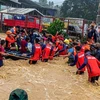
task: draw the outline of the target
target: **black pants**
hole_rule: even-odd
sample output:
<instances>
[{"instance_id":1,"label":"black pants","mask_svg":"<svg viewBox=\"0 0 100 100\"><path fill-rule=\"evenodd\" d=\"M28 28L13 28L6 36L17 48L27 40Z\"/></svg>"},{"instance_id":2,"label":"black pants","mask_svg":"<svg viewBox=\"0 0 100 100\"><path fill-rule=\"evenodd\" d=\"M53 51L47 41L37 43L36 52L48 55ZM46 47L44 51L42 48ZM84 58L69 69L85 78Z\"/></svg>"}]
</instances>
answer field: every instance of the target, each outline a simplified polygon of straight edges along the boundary
<instances>
[{"instance_id":1,"label":"black pants","mask_svg":"<svg viewBox=\"0 0 100 100\"><path fill-rule=\"evenodd\" d=\"M91 77L90 82L95 83L95 81L98 81L99 77L100 76L94 76L96 77Z\"/></svg>"},{"instance_id":2,"label":"black pants","mask_svg":"<svg viewBox=\"0 0 100 100\"><path fill-rule=\"evenodd\" d=\"M38 62L36 61L29 60L29 64L36 64Z\"/></svg>"},{"instance_id":3,"label":"black pants","mask_svg":"<svg viewBox=\"0 0 100 100\"><path fill-rule=\"evenodd\" d=\"M74 62L74 59L73 58L69 58L67 62L69 64Z\"/></svg>"}]
</instances>

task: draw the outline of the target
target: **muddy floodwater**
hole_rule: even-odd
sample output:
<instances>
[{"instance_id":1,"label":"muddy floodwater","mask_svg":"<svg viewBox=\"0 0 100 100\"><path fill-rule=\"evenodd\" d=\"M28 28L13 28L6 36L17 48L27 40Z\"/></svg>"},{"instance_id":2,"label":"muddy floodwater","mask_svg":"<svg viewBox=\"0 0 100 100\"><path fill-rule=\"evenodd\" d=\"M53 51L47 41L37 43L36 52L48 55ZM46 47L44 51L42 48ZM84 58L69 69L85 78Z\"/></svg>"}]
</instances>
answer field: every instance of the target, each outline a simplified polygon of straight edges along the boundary
<instances>
[{"instance_id":1,"label":"muddy floodwater","mask_svg":"<svg viewBox=\"0 0 100 100\"><path fill-rule=\"evenodd\" d=\"M29 100L100 100L100 86L95 86L88 83L87 78L87 72L85 72L85 74L81 76L75 74L76 70L76 67L71 67L66 64L67 59L63 59L62 57L57 57L59 58L54 58L54 60L47 63L44 63L40 61L35 65L30 65L28 64L28 60L22 60L14 61L10 59L6 60L4 60L4 65L1 69L0 67L0 100L8 100L9 96L9 95L14 89L19 88L26 90L28 94L29 98ZM0 38L2 37L6 37L2 34L0 34ZM100 81L99 79L99 83L100 85Z\"/></svg>"}]
</instances>

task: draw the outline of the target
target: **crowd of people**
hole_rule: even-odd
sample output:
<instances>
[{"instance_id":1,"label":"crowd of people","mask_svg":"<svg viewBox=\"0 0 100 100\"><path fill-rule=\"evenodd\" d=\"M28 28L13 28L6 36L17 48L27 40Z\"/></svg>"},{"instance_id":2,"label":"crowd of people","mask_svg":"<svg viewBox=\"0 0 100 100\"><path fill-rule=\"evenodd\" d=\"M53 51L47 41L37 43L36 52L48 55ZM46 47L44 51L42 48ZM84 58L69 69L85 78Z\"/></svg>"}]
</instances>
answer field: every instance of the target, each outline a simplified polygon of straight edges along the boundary
<instances>
[{"instance_id":1,"label":"crowd of people","mask_svg":"<svg viewBox=\"0 0 100 100\"><path fill-rule=\"evenodd\" d=\"M81 40L65 38L64 37L62 34L60 34L57 32L55 36L47 33L47 32L43 31L45 32L40 33L38 29L25 31L26 30L18 26L12 28L6 32L6 36L5 40L0 39L0 67L3 66L3 57L9 58L13 57L8 53L11 51L15 52L15 51L23 57L23 58L28 57L29 61L29 64L36 64L38 60L41 60L43 62L48 62L48 60L53 60L53 58L59 56L63 56L64 60L67 56L68 59L67 64L71 66L77 65L76 66L77 69L76 74L83 75L87 68L88 76L88 81L92 83L94 83L98 81L100 74L100 46L99 42L100 31L98 31L95 30L97 29L93 26L95 25L90 25L87 36L87 41L83 42L79 41ZM100 29L100 27L98 27L98 30Z\"/></svg>"}]
</instances>

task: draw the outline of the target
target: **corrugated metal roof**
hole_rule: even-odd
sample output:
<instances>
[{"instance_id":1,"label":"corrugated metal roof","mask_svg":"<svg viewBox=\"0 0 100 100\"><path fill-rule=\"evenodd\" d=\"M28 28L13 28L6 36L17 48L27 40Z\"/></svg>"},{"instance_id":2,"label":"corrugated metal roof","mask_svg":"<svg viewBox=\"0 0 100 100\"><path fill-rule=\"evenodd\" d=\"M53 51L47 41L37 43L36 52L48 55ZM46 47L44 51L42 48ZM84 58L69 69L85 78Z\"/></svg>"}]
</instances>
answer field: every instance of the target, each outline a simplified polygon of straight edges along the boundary
<instances>
[{"instance_id":1,"label":"corrugated metal roof","mask_svg":"<svg viewBox=\"0 0 100 100\"><path fill-rule=\"evenodd\" d=\"M36 9L32 8L12 8L11 6L11 8L0 11L0 13L2 13L15 14L24 15L29 13L35 11L41 15L41 16L45 16L43 14Z\"/></svg>"}]
</instances>

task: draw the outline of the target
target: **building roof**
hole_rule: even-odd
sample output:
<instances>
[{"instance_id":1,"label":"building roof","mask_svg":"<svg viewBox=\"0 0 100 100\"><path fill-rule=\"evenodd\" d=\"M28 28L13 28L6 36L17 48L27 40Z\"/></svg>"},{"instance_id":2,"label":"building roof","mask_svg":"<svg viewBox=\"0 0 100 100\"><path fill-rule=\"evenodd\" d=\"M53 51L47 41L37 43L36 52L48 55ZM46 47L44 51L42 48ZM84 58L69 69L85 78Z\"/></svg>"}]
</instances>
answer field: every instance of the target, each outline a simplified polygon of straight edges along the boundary
<instances>
[{"instance_id":1,"label":"building roof","mask_svg":"<svg viewBox=\"0 0 100 100\"><path fill-rule=\"evenodd\" d=\"M19 2L18 1L18 0L9 0L11 1L18 4L22 4Z\"/></svg>"},{"instance_id":2,"label":"building roof","mask_svg":"<svg viewBox=\"0 0 100 100\"><path fill-rule=\"evenodd\" d=\"M0 13L12 14L25 15L31 12L35 12L34 11L38 13L39 15L44 16L43 14L36 9L34 8L14 8L10 7L9 9L1 10Z\"/></svg>"}]
</instances>

